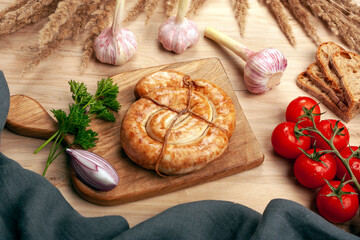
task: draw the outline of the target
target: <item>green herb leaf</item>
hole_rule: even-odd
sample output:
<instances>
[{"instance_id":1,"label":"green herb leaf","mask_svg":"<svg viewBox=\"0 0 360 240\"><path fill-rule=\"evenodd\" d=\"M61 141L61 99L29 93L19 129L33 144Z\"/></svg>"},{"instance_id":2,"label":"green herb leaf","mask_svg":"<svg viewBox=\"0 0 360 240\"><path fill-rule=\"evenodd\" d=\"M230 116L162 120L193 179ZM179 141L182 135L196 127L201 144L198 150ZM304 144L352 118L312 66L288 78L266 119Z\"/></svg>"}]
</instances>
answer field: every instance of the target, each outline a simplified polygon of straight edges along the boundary
<instances>
[{"instance_id":1,"label":"green herb leaf","mask_svg":"<svg viewBox=\"0 0 360 240\"><path fill-rule=\"evenodd\" d=\"M96 137L98 134L90 129L87 129L87 130L83 128L84 129L79 129L79 130L76 135L74 142L74 144L80 145L80 146L86 150L92 148L96 146L95 141L98 140Z\"/></svg>"},{"instance_id":2,"label":"green herb leaf","mask_svg":"<svg viewBox=\"0 0 360 240\"><path fill-rule=\"evenodd\" d=\"M114 116L103 103L102 101L98 101L90 105L89 114L92 115L96 115L96 117L102 119L110 121L115 121L115 117Z\"/></svg>"},{"instance_id":3,"label":"green herb leaf","mask_svg":"<svg viewBox=\"0 0 360 240\"><path fill-rule=\"evenodd\" d=\"M70 89L74 103L69 105L69 114L62 110L51 110L58 123L58 131L36 150L33 153L37 153L51 141L55 140L49 154L43 176L45 175L48 168L55 158L60 155L63 151L57 151L66 134L71 134L75 135L75 139L73 143L80 146L86 150L95 147L98 134L89 128L92 116L109 121L115 121L115 117L111 110L118 112L121 106L116 100L119 89L117 85L113 83L112 79L108 78L100 80L98 83L96 92L94 96L89 93L85 84L76 82L72 80L69 81Z\"/></svg>"},{"instance_id":4,"label":"green herb leaf","mask_svg":"<svg viewBox=\"0 0 360 240\"><path fill-rule=\"evenodd\" d=\"M94 100L89 105L89 115L96 115L97 118L103 119L109 121L115 121L115 116L108 110L112 110L118 112L121 106L116 99L119 89L117 85L113 83L112 78L103 79L98 82L98 88L94 96Z\"/></svg>"},{"instance_id":5,"label":"green herb leaf","mask_svg":"<svg viewBox=\"0 0 360 240\"><path fill-rule=\"evenodd\" d=\"M121 106L117 100L115 99L117 98L107 98L103 100L102 101L103 105L107 107L116 112L118 112Z\"/></svg>"},{"instance_id":6,"label":"green herb leaf","mask_svg":"<svg viewBox=\"0 0 360 240\"><path fill-rule=\"evenodd\" d=\"M67 126L67 133L73 134L77 134L77 133L79 130L80 129L88 127L90 122L90 118L89 117L86 113L85 109L83 108L79 105L75 104L71 104L70 106L69 104L69 112Z\"/></svg>"},{"instance_id":7,"label":"green herb leaf","mask_svg":"<svg viewBox=\"0 0 360 240\"><path fill-rule=\"evenodd\" d=\"M72 93L72 97L76 104L78 104L83 107L84 106L92 99L92 95L91 94L87 92L87 88L85 84L83 83L79 83L72 80L70 82L69 80L70 90L73 94Z\"/></svg>"},{"instance_id":8,"label":"green herb leaf","mask_svg":"<svg viewBox=\"0 0 360 240\"><path fill-rule=\"evenodd\" d=\"M114 84L112 79L110 78L106 78L108 79L103 79L97 83L98 88L95 94L95 98L100 99L98 98L102 98L115 99L116 98L119 91L118 86L115 84Z\"/></svg>"},{"instance_id":9,"label":"green herb leaf","mask_svg":"<svg viewBox=\"0 0 360 240\"><path fill-rule=\"evenodd\" d=\"M68 122L68 118L66 112L62 110L56 110L55 109L51 110L51 111L56 119L57 119L58 124L60 132L61 131L66 131L66 129L65 129Z\"/></svg>"}]
</instances>

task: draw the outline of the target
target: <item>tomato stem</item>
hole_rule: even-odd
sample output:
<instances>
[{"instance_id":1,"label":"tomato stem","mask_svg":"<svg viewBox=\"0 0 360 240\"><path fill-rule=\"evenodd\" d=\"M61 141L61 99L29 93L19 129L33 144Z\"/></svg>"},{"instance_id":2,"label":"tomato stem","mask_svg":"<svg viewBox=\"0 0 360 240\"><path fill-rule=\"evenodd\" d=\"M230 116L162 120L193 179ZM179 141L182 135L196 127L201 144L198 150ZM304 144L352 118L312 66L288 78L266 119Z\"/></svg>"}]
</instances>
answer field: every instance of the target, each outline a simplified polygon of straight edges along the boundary
<instances>
[{"instance_id":1,"label":"tomato stem","mask_svg":"<svg viewBox=\"0 0 360 240\"><path fill-rule=\"evenodd\" d=\"M314 114L312 112L309 117L313 124L313 125L314 126L305 128L305 130L311 131L318 134L330 147L333 151L334 154L341 160L344 165L350 176L351 180L359 191L360 191L360 185L357 179L351 169L349 164L349 160L354 156L357 154L360 154L360 148L355 151L351 154L351 156L346 159L343 157L341 155L335 146L333 142L334 139L337 134L343 130L338 128L338 121L335 125L334 130L333 128L333 133L330 139L326 138L316 126L314 118Z\"/></svg>"}]
</instances>

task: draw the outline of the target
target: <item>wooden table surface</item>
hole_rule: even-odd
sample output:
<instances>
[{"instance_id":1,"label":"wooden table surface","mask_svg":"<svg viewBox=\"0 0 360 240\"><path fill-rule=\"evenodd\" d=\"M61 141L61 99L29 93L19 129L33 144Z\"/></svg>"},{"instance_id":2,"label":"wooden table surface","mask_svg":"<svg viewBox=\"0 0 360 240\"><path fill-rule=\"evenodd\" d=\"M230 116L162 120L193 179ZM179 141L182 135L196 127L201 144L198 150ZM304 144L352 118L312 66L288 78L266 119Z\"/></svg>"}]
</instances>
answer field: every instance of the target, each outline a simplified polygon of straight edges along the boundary
<instances>
[{"instance_id":1,"label":"wooden table surface","mask_svg":"<svg viewBox=\"0 0 360 240\"><path fill-rule=\"evenodd\" d=\"M71 184L64 156L59 157L50 167L46 177L58 188L69 203L81 214L88 217L114 214L125 216L131 227L155 215L168 208L178 204L207 199L232 201L249 207L262 213L271 199L283 198L295 201L315 211L314 202L315 191L306 189L297 183L292 172L292 163L276 155L272 148L270 139L272 131L276 125L285 120L285 110L289 102L296 97L309 95L296 86L295 79L313 61L317 47L295 20L290 17L290 22L297 40L297 46L291 46L279 28L273 16L264 3L257 1L249 1L250 5L246 22L245 37L240 37L238 25L234 17L231 1L213 0L207 2L192 19L198 24L200 39L197 45L181 54L176 54L163 50L157 39L157 31L159 26L165 19L162 2L156 9L147 26L144 24L145 14L140 15L137 19L126 26L137 35L139 46L136 56L129 62L122 66L113 66L102 64L93 58L84 73L80 71L83 35L72 41L68 41L53 55L29 73L22 75L22 71L28 60L31 52L28 47L37 43L38 33L47 20L31 25L9 36L0 37L0 69L3 70L7 79L11 94L24 94L34 98L42 104L46 110L61 108L66 109L71 100L67 82L72 79L86 83L91 92L95 91L97 81L104 77L115 75L125 71L171 63L214 57L219 58L223 64L245 114L265 156L265 162L257 168L218 180L159 196L116 206L98 206L84 200L76 193ZM248 92L243 84L243 61L233 53L219 46L203 36L205 26L211 26L234 38L255 51L270 47L275 47L282 51L288 59L288 66L278 87L262 95L255 95ZM24 137L13 133L5 129L1 136L1 151L9 157L17 161L25 168L41 174L45 164L48 151L44 150L34 156L33 151L42 144L43 140ZM325 25L312 16L311 17L323 41L332 40L347 47L339 38L326 29ZM360 145L360 115L345 126L350 129L351 135L350 144ZM346 224L339 226L348 230L351 225L360 225L358 216ZM0 0L0 9L6 8L10 0ZM330 118L337 118L329 111L323 117ZM132 1L128 1L127 7L132 6ZM322 109L327 111L326 107L321 105Z\"/></svg>"}]
</instances>

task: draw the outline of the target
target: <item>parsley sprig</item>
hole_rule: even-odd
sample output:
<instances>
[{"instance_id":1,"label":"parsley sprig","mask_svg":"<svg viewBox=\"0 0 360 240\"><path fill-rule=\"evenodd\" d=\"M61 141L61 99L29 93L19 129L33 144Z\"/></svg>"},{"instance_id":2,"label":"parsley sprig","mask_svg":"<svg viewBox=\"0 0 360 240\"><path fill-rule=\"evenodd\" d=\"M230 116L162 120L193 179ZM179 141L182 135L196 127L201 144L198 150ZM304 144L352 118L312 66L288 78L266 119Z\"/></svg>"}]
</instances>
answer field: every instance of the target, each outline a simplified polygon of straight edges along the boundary
<instances>
[{"instance_id":1,"label":"parsley sprig","mask_svg":"<svg viewBox=\"0 0 360 240\"><path fill-rule=\"evenodd\" d=\"M36 154L48 144L52 141L54 141L49 153L45 168L42 175L45 176L48 168L53 161L68 147L72 145L78 145L86 150L92 148L96 145L95 141L98 134L92 130L88 128L92 118L98 118L109 121L115 121L115 117L111 110L117 112L118 112L121 106L116 99L119 92L118 85L114 84L111 78L107 78L97 82L97 89L94 95L89 93L85 84L74 81L73 80L69 81L70 89L74 103L69 105L69 114L62 110L51 110L58 123L58 130L43 144L36 150L33 152ZM71 134L75 136L73 143L59 151L58 150L66 134Z\"/></svg>"}]
</instances>

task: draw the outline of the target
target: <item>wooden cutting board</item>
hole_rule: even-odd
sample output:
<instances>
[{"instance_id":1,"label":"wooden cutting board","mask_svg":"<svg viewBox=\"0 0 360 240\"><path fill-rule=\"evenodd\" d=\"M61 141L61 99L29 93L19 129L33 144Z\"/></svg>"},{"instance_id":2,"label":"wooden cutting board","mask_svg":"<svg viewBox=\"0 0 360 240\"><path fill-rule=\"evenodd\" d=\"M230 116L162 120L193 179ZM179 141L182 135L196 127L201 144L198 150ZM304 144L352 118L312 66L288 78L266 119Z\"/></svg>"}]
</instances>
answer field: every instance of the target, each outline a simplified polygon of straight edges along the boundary
<instances>
[{"instance_id":1,"label":"wooden cutting board","mask_svg":"<svg viewBox=\"0 0 360 240\"><path fill-rule=\"evenodd\" d=\"M95 119L91 121L91 128L99 134L97 146L90 150L109 161L118 172L120 180L117 187L107 192L96 191L88 187L80 181L71 170L71 176L74 187L82 197L91 202L102 205L112 205L134 201L170 192L221 178L253 168L261 164L264 160L264 156L239 103L226 73L219 59L215 58L208 58L199 60L152 67L121 73L113 77L120 89L118 99L122 106L121 111L116 115L117 120L113 123ZM236 129L230 141L229 147L221 157L199 171L185 175L177 176L160 177L155 172L141 168L132 162L121 149L120 138L120 127L123 116L131 104L135 101L134 90L135 85L140 78L155 71L168 69L179 71L189 75L192 79L203 78L213 82L222 88L232 99L235 106L237 117ZM7 124L8 129L23 135L38 138L48 138L57 130L57 124L53 119L38 102L27 96L14 94L11 98ZM64 140L70 142L71 137Z\"/></svg>"}]
</instances>

